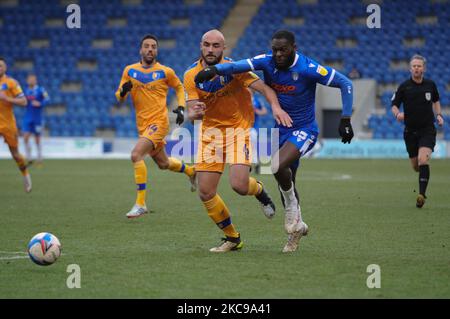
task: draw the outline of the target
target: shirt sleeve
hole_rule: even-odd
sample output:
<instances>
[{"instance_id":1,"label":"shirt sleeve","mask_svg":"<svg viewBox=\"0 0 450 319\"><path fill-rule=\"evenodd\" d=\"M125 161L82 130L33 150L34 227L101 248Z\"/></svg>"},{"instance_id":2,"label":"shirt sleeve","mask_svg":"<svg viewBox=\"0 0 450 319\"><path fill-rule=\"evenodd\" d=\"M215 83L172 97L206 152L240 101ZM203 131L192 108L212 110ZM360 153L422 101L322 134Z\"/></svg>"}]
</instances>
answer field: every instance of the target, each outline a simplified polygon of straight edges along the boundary
<instances>
[{"instance_id":1,"label":"shirt sleeve","mask_svg":"<svg viewBox=\"0 0 450 319\"><path fill-rule=\"evenodd\" d=\"M249 59L245 59L234 62L228 63L219 64L215 65L218 71L218 75L227 75L241 73L249 71L261 70L265 69L267 65L267 61L272 58L264 54Z\"/></svg>"},{"instance_id":2,"label":"shirt sleeve","mask_svg":"<svg viewBox=\"0 0 450 319\"><path fill-rule=\"evenodd\" d=\"M438 90L436 85L433 81L433 87L432 102L434 103L439 101L440 99Z\"/></svg>"},{"instance_id":3,"label":"shirt sleeve","mask_svg":"<svg viewBox=\"0 0 450 319\"><path fill-rule=\"evenodd\" d=\"M195 87L193 72L187 72L189 71L185 72L183 81L185 90L186 90L186 99L187 101L194 100L199 100L199 97L196 86Z\"/></svg>"},{"instance_id":4,"label":"shirt sleeve","mask_svg":"<svg viewBox=\"0 0 450 319\"><path fill-rule=\"evenodd\" d=\"M185 102L185 92L183 86L181 82L175 73L173 69L169 68L168 67L167 73L168 81L168 85L174 89L176 93L178 106L180 106L185 107L186 103Z\"/></svg>"},{"instance_id":5,"label":"shirt sleeve","mask_svg":"<svg viewBox=\"0 0 450 319\"><path fill-rule=\"evenodd\" d=\"M247 59L247 63L251 66L251 70L253 71L258 70L263 70L266 68L272 57L272 56L264 54L262 54L253 57L249 59Z\"/></svg>"},{"instance_id":6,"label":"shirt sleeve","mask_svg":"<svg viewBox=\"0 0 450 319\"><path fill-rule=\"evenodd\" d=\"M307 67L306 72L308 78L314 81L323 85L330 86L336 75L336 71L332 68L328 66L323 66L318 63L314 61L311 61Z\"/></svg>"},{"instance_id":7,"label":"shirt sleeve","mask_svg":"<svg viewBox=\"0 0 450 319\"><path fill-rule=\"evenodd\" d=\"M129 92L123 97L120 96L120 89L124 83L130 80L128 73L128 67L126 67L123 72L119 86L115 94L117 101L122 102L125 100Z\"/></svg>"},{"instance_id":8,"label":"shirt sleeve","mask_svg":"<svg viewBox=\"0 0 450 319\"><path fill-rule=\"evenodd\" d=\"M328 86L338 88L340 89L343 109L342 112L342 116L348 117L352 115L353 105L353 85L350 79L349 79L344 75L332 68L328 66L323 66L318 63L314 61L309 61L305 72L307 77L311 80L317 83Z\"/></svg>"},{"instance_id":9,"label":"shirt sleeve","mask_svg":"<svg viewBox=\"0 0 450 319\"><path fill-rule=\"evenodd\" d=\"M403 102L403 85L400 85L397 90L393 95L391 99L391 106L395 106L394 105L399 108Z\"/></svg>"},{"instance_id":10,"label":"shirt sleeve","mask_svg":"<svg viewBox=\"0 0 450 319\"><path fill-rule=\"evenodd\" d=\"M13 97L17 98L18 97L23 97L24 95L23 91L19 83L15 80L11 80L8 86L11 93Z\"/></svg>"},{"instance_id":11,"label":"shirt sleeve","mask_svg":"<svg viewBox=\"0 0 450 319\"><path fill-rule=\"evenodd\" d=\"M260 79L255 73L251 72L246 72L244 73L243 73L235 75L235 79L236 77L245 87L249 87L251 84Z\"/></svg>"}]
</instances>

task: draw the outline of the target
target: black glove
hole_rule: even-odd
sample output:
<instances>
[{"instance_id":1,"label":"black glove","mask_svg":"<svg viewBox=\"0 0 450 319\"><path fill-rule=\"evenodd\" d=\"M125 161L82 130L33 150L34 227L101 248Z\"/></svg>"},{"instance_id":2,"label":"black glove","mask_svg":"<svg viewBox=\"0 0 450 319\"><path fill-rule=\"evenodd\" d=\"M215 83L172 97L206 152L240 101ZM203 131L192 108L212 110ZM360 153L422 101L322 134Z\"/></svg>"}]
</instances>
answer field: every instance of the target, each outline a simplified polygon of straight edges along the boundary
<instances>
[{"instance_id":1,"label":"black glove","mask_svg":"<svg viewBox=\"0 0 450 319\"><path fill-rule=\"evenodd\" d=\"M345 145L345 143L351 143L351 139L352 139L354 135L351 123L350 122L350 118L341 118L339 126L339 133L342 138L342 141Z\"/></svg>"},{"instance_id":2,"label":"black glove","mask_svg":"<svg viewBox=\"0 0 450 319\"><path fill-rule=\"evenodd\" d=\"M123 97L131 90L133 85L132 84L131 80L130 80L126 82L122 85L120 92L120 96Z\"/></svg>"},{"instance_id":3,"label":"black glove","mask_svg":"<svg viewBox=\"0 0 450 319\"><path fill-rule=\"evenodd\" d=\"M205 82L211 79L215 76L217 75L218 71L216 67L214 66L209 66L204 69L197 74L194 80L196 84Z\"/></svg>"},{"instance_id":4,"label":"black glove","mask_svg":"<svg viewBox=\"0 0 450 319\"><path fill-rule=\"evenodd\" d=\"M181 125L184 121L184 107L180 106L175 110L173 110L173 113L177 114L176 123L176 124Z\"/></svg>"}]
</instances>

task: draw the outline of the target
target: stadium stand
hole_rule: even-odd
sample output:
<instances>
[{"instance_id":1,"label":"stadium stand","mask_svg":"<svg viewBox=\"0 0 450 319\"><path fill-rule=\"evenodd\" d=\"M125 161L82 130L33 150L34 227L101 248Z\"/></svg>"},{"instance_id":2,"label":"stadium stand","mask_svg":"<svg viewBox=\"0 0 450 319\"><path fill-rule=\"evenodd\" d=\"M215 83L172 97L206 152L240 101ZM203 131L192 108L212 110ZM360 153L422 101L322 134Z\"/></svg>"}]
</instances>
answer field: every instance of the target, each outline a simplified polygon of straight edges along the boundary
<instances>
[{"instance_id":1,"label":"stadium stand","mask_svg":"<svg viewBox=\"0 0 450 319\"><path fill-rule=\"evenodd\" d=\"M0 12L1 26L0 54L6 58L9 66L9 73L17 79L24 87L26 76L31 70L38 75L40 84L48 90L52 101L46 111L45 122L50 136L94 136L105 130L113 131L117 137L137 137L134 114L117 108L114 93L120 80L121 73L125 65L133 63L139 59L139 42L143 35L151 32L160 38L159 60L174 69L178 76L182 77L185 70L198 56L200 36L209 28L220 28L235 0L224 0L219 2L211 0L202 1L198 4L177 0L168 2L151 0L137 1L104 0L88 1L77 1L81 8L81 29L66 29L66 1L44 0L21 1L14 5L2 6ZM15 108L19 126L24 112L24 108ZM172 91L168 99L175 95Z\"/></svg>"},{"instance_id":2,"label":"stadium stand","mask_svg":"<svg viewBox=\"0 0 450 319\"><path fill-rule=\"evenodd\" d=\"M450 48L450 6L448 1L414 0L379 1L381 8L381 29L369 29L366 25L368 3L378 3L373 1L348 0L344 1L322 0L310 1L302 0L271 0L264 3L239 41L232 55L234 59L244 58L266 52L269 47L270 36L275 29L286 28L296 33L299 50L322 63L329 64L347 75L354 66L361 73L363 78L374 78L378 84L379 109L373 114L368 115L367 128L373 132L373 138L403 138L403 125L395 122L390 113L390 102L394 91L401 82L409 78L408 63L410 57L416 53L424 55L427 59L427 72L437 84L440 93L441 103L445 112L450 107L450 60L446 53ZM448 140L450 136L448 127L444 127L444 138Z\"/></svg>"},{"instance_id":3,"label":"stadium stand","mask_svg":"<svg viewBox=\"0 0 450 319\"><path fill-rule=\"evenodd\" d=\"M9 1L14 5L2 6L0 12L1 54L7 59L10 73L24 85L26 74L31 71L36 72L42 85L46 87L52 99L46 113L46 127L50 136L95 136L109 131L117 137L136 137L133 111L127 112L117 107L114 94L124 66L138 59L138 43L143 34L152 33L160 38L159 60L174 69L179 77L198 55L198 41L205 30L220 27L235 4L235 0L170 1L138 0L121 1L117 0L77 1L82 9L82 29L67 29L65 23L67 1L37 0L33 1ZM322 0L266 0L260 7L230 55L235 59L244 58L268 51L271 34L277 29L286 28L296 32L300 51L347 74L355 67L364 78L374 78L378 84L379 106L376 113L368 115L367 126L374 138L402 138L402 125L394 121L389 111L391 97L398 84L409 77L408 58L417 52L428 59L427 70L438 86L444 113L448 113L450 102L450 60L445 52L450 51L450 4L444 0L401 0L381 2L381 29L370 29L366 27L367 5L378 1L348 0L344 1ZM450 140L450 130L448 124L440 133L445 139ZM273 120L268 116L260 126L272 126ZM16 107L19 125L24 110ZM173 98L173 91L168 98Z\"/></svg>"}]
</instances>

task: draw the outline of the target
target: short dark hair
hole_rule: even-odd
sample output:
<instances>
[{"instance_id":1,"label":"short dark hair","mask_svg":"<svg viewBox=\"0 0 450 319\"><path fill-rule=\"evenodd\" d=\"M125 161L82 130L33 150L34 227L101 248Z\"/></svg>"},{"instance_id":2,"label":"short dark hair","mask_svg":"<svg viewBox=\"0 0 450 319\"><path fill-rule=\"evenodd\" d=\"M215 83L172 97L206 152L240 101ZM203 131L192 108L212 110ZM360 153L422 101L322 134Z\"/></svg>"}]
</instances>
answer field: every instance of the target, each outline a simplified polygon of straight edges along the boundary
<instances>
[{"instance_id":1,"label":"short dark hair","mask_svg":"<svg viewBox=\"0 0 450 319\"><path fill-rule=\"evenodd\" d=\"M295 34L287 30L280 30L276 32L275 32L272 37L272 41L274 39L285 39L290 43L288 44L294 45L295 43Z\"/></svg>"},{"instance_id":2,"label":"short dark hair","mask_svg":"<svg viewBox=\"0 0 450 319\"><path fill-rule=\"evenodd\" d=\"M5 57L4 59L1 55L0 57L0 61L4 61L6 63Z\"/></svg>"},{"instance_id":3,"label":"short dark hair","mask_svg":"<svg viewBox=\"0 0 450 319\"><path fill-rule=\"evenodd\" d=\"M155 35L151 34L148 34L146 35L142 38L140 43L140 47L142 47L144 41L148 39L152 39L156 41L156 42L158 46L158 39Z\"/></svg>"}]
</instances>

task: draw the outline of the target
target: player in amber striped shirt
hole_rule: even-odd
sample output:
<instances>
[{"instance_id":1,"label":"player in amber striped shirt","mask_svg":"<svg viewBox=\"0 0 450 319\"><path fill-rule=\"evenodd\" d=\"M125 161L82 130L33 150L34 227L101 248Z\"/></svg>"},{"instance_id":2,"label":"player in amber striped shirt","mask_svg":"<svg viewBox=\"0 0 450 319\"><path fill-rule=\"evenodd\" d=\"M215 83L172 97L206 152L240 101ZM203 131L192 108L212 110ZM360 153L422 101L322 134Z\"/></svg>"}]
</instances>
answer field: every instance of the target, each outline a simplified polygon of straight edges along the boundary
<instances>
[{"instance_id":1,"label":"player in amber striped shirt","mask_svg":"<svg viewBox=\"0 0 450 319\"><path fill-rule=\"evenodd\" d=\"M31 178L29 172L28 172L25 158L19 153L18 146L18 135L15 117L13 111L13 105L26 106L27 104L27 100L18 82L14 79L6 75L7 66L4 58L0 57L0 136L3 136L5 142L8 146L11 154L23 176L24 186L27 193L31 192L32 186Z\"/></svg>"},{"instance_id":2,"label":"player in amber striped shirt","mask_svg":"<svg viewBox=\"0 0 450 319\"><path fill-rule=\"evenodd\" d=\"M116 95L117 101L122 102L130 95L136 111L136 122L140 138L132 151L131 157L134 167L135 180L137 187L137 194L136 203L127 214L128 218L138 217L148 212L145 200L147 184L147 169L143 158L149 153L160 169L168 169L172 171L185 173L191 181L191 190L195 192L195 170L193 166L186 165L176 158L168 157L165 151L165 137L169 132L169 121L166 103L168 91L170 87L175 89L179 108L173 112L177 114L176 123L180 125L184 122L185 94L183 86L173 70L157 62L158 46L158 39L152 35L145 35L141 41L140 51L141 61L125 67Z\"/></svg>"}]
</instances>

